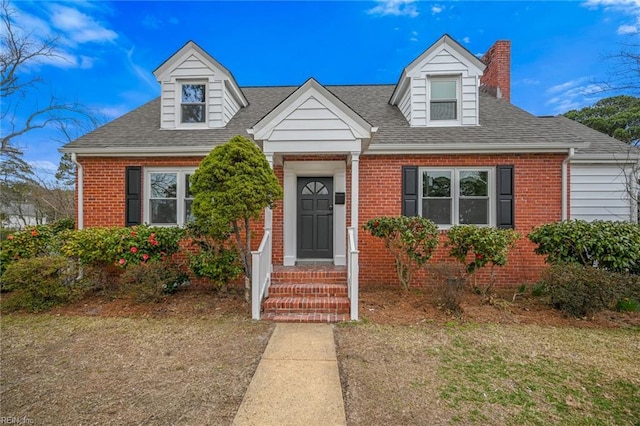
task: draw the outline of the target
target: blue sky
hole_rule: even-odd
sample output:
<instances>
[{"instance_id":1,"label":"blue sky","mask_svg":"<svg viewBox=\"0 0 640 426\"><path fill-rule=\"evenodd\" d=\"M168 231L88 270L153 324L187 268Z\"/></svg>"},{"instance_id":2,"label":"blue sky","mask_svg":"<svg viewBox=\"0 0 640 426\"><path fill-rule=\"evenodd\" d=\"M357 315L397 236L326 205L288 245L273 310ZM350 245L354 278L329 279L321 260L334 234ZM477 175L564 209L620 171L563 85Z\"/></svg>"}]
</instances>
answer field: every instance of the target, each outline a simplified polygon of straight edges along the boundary
<instances>
[{"instance_id":1,"label":"blue sky","mask_svg":"<svg viewBox=\"0 0 640 426\"><path fill-rule=\"evenodd\" d=\"M602 58L621 49L621 43L633 41L640 26L640 0L532 1L437 1L385 0L380 1L280 2L168 2L14 1L14 24L37 37L58 36L59 58L29 66L27 71L41 77L44 82L37 95L22 99L18 119L37 104L43 105L51 95L92 106L109 121L159 96L159 86L151 72L189 40L195 41L232 72L241 86L280 85L299 85L312 76L323 84L395 84L403 68L446 32L474 53L481 55L499 38L512 41L512 103L536 115L558 114L591 104L612 93L595 93L594 83L606 79L613 63ZM34 131L18 140L27 160L44 169L56 167L59 160L57 136L47 131ZM2 122L3 133L8 123Z\"/></svg>"}]
</instances>

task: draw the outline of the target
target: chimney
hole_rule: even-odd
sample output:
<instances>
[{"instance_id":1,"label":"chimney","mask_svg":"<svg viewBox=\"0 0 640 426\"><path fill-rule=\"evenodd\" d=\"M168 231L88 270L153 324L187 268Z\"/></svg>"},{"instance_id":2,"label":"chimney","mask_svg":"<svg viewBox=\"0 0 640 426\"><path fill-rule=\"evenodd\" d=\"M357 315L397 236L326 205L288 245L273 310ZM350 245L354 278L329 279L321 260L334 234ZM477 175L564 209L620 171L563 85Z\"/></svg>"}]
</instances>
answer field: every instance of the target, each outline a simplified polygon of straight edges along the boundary
<instances>
[{"instance_id":1,"label":"chimney","mask_svg":"<svg viewBox=\"0 0 640 426\"><path fill-rule=\"evenodd\" d=\"M502 98L510 103L510 58L511 42L508 40L497 40L494 44L485 54L481 60L486 66L484 73L480 80L481 85L484 89L493 94L498 98Z\"/></svg>"}]
</instances>

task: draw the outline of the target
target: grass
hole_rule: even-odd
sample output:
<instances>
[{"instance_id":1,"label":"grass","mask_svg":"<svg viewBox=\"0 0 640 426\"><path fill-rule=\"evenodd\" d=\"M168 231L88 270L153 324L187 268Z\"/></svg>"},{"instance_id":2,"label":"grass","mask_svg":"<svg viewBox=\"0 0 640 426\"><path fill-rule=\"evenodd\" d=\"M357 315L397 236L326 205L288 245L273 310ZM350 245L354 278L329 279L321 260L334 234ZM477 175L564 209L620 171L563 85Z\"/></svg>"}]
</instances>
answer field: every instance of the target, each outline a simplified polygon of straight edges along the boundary
<instances>
[{"instance_id":1,"label":"grass","mask_svg":"<svg viewBox=\"0 0 640 426\"><path fill-rule=\"evenodd\" d=\"M0 417L26 418L37 424L231 424L271 333L272 325L237 319L154 319L38 316L10 316L0 318L1 338Z\"/></svg>"},{"instance_id":2,"label":"grass","mask_svg":"<svg viewBox=\"0 0 640 426\"><path fill-rule=\"evenodd\" d=\"M543 327L530 325L458 325L453 323L446 326L386 326L370 324L336 328L336 337L340 369L349 424L467 424L532 425L562 424L573 425L640 425L640 334L638 329L588 329Z\"/></svg>"}]
</instances>

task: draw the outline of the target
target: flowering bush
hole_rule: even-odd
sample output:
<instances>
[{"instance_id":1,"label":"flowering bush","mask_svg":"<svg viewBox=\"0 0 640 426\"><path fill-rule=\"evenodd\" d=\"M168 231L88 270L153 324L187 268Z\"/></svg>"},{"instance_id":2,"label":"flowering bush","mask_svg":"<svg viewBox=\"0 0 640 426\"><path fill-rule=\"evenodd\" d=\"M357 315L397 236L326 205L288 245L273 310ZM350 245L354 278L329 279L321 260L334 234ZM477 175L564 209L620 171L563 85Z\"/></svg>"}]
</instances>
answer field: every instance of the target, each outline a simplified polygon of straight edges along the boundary
<instances>
[{"instance_id":1,"label":"flowering bush","mask_svg":"<svg viewBox=\"0 0 640 426\"><path fill-rule=\"evenodd\" d=\"M64 234L64 242L62 246L62 252L67 256L76 258L83 264L91 265L108 264L114 263L122 267L153 261L163 260L179 250L179 241L184 237L184 229L173 227L151 227L142 225L137 227L125 228L90 228L68 232Z\"/></svg>"},{"instance_id":2,"label":"flowering bush","mask_svg":"<svg viewBox=\"0 0 640 426\"><path fill-rule=\"evenodd\" d=\"M506 265L508 258L508 252L521 236L515 231L508 229L501 229L471 225L459 225L451 227L447 232L448 241L444 245L451 248L449 254L464 265L468 274L471 274L491 263L491 278L489 284L481 290L483 294L487 293L494 284L494 267Z\"/></svg>"},{"instance_id":3,"label":"flowering bush","mask_svg":"<svg viewBox=\"0 0 640 426\"><path fill-rule=\"evenodd\" d=\"M369 231L372 236L383 239L386 247L390 250L394 257L396 268L400 282L405 290L409 288L414 272L424 265L432 256L438 244L438 230L436 225L430 220L417 216L412 217L401 216L397 217L380 217L369 220L362 228Z\"/></svg>"},{"instance_id":4,"label":"flowering bush","mask_svg":"<svg viewBox=\"0 0 640 426\"><path fill-rule=\"evenodd\" d=\"M50 255L58 253L60 243L51 227L44 225L39 225L9 234L5 240L0 243L0 275L2 275L9 264L18 260Z\"/></svg>"}]
</instances>

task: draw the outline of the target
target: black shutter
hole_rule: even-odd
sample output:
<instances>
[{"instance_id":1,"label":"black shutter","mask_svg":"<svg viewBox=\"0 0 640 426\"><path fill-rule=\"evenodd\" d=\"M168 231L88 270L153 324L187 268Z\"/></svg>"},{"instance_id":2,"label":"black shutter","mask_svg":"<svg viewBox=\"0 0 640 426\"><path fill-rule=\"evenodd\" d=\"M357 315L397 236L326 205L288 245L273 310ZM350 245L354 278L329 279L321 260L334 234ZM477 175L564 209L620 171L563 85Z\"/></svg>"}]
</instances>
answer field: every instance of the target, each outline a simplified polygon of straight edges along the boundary
<instances>
[{"instance_id":1,"label":"black shutter","mask_svg":"<svg viewBox=\"0 0 640 426\"><path fill-rule=\"evenodd\" d=\"M126 167L125 186L125 226L132 226L141 224L142 202L142 178L141 173L143 169L139 166L131 166Z\"/></svg>"},{"instance_id":2,"label":"black shutter","mask_svg":"<svg viewBox=\"0 0 640 426\"><path fill-rule=\"evenodd\" d=\"M418 216L418 203L419 199L418 192L419 185L418 184L418 166L402 166L402 214L405 216Z\"/></svg>"},{"instance_id":3,"label":"black shutter","mask_svg":"<svg viewBox=\"0 0 640 426\"><path fill-rule=\"evenodd\" d=\"M515 206L514 167L512 164L507 166L497 166L497 227L503 229L515 227Z\"/></svg>"}]
</instances>

